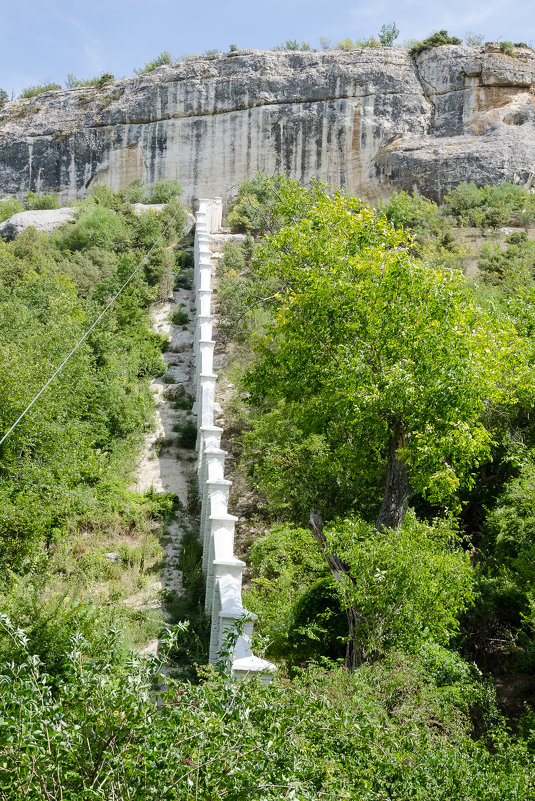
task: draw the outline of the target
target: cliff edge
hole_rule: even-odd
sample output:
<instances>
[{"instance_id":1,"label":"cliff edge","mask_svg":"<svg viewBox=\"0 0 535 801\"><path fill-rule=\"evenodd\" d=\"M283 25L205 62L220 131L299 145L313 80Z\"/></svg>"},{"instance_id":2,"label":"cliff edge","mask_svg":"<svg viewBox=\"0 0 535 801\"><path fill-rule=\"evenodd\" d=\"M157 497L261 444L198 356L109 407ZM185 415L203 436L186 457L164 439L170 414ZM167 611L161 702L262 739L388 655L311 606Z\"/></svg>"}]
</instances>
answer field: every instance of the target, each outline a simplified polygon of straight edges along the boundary
<instances>
[{"instance_id":1,"label":"cliff edge","mask_svg":"<svg viewBox=\"0 0 535 801\"><path fill-rule=\"evenodd\" d=\"M501 52L496 42L479 47L442 46L413 58L398 48L367 48L346 52L267 52L251 50L195 59L164 66L149 73L109 84L103 88L89 87L44 93L33 98L11 101L0 112L0 194L58 191L63 202L84 196L96 183L105 182L118 189L138 177L147 183L166 178L177 179L184 188L186 203L209 194L229 198L243 180L259 169L269 174L285 172L303 180L315 176L327 182L342 185L373 200L396 189L416 190L438 199L461 180L492 184L507 179L530 186L535 176L535 52L519 48L514 58Z\"/></svg>"}]
</instances>

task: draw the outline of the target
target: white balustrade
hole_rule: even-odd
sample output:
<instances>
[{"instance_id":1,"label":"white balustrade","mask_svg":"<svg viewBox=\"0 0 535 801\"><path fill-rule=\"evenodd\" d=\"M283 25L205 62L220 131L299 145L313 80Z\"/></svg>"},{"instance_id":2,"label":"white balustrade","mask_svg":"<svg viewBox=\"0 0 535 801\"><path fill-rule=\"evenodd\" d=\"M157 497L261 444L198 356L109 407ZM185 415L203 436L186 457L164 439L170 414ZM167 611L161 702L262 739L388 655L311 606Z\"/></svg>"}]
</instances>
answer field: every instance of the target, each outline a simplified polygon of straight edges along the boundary
<instances>
[{"instance_id":1,"label":"white balustrade","mask_svg":"<svg viewBox=\"0 0 535 801\"><path fill-rule=\"evenodd\" d=\"M211 628L209 660L213 665L226 650L225 643L235 642L228 657L229 668L233 676L240 678L252 674L260 675L263 682L269 682L275 668L272 664L255 656L251 649L254 616L244 610L241 597L242 575L245 563L234 556L234 535L237 518L228 512L228 503L231 484L224 476L226 452L220 448L222 429L214 425L215 388L217 377L213 370L214 351L212 305L212 269L210 245L210 233L220 228L222 217L222 198L213 200L201 198L196 218L194 281L196 312L196 326L194 346L195 384L195 400L193 411L198 421L197 452L197 472L201 510L200 517L200 540L203 545L203 569L206 580L205 610L211 615Z\"/></svg>"}]
</instances>

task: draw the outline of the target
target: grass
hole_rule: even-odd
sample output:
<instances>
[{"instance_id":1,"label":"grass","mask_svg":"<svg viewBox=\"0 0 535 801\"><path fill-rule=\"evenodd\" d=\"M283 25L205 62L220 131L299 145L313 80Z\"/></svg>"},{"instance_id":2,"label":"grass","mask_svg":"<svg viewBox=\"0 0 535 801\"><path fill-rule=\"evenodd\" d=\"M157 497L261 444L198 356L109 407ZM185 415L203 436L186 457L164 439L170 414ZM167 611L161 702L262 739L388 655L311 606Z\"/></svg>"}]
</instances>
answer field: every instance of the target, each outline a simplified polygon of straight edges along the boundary
<instances>
[{"instance_id":1,"label":"grass","mask_svg":"<svg viewBox=\"0 0 535 801\"><path fill-rule=\"evenodd\" d=\"M185 418L184 420L177 422L172 429L178 434L178 445L183 448L187 449L191 449L195 448L197 437L197 427L191 418Z\"/></svg>"},{"instance_id":2,"label":"grass","mask_svg":"<svg viewBox=\"0 0 535 801\"><path fill-rule=\"evenodd\" d=\"M178 385L173 389L169 389L167 392L167 398L171 403L171 407L175 410L182 410L190 412L193 406L194 400L194 396L186 391L185 387L182 385Z\"/></svg>"},{"instance_id":3,"label":"grass","mask_svg":"<svg viewBox=\"0 0 535 801\"><path fill-rule=\"evenodd\" d=\"M184 304L180 304L179 308L178 308L172 312L170 318L171 322L175 325L183 325L188 323L189 319L189 315L185 309Z\"/></svg>"}]
</instances>

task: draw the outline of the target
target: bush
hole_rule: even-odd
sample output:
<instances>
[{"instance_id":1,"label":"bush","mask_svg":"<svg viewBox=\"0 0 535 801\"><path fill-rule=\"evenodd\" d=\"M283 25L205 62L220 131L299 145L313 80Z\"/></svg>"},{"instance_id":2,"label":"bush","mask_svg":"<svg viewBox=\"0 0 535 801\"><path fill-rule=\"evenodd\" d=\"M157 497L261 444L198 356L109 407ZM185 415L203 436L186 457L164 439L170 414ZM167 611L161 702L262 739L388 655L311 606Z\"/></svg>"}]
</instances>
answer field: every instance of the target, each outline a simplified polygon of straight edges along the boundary
<instances>
[{"instance_id":1,"label":"bush","mask_svg":"<svg viewBox=\"0 0 535 801\"><path fill-rule=\"evenodd\" d=\"M60 208L60 204L58 196L55 194L44 194L40 195L31 191L27 193L24 199L26 209L31 210L37 210L56 209Z\"/></svg>"},{"instance_id":2,"label":"bush","mask_svg":"<svg viewBox=\"0 0 535 801\"><path fill-rule=\"evenodd\" d=\"M7 197L0 200L0 223L6 220L13 215L24 210L24 207L20 201L16 198L11 198Z\"/></svg>"},{"instance_id":3,"label":"bush","mask_svg":"<svg viewBox=\"0 0 535 801\"><path fill-rule=\"evenodd\" d=\"M26 88L21 91L20 97L26 99L34 97L46 92L58 90L61 90L61 85L54 83L46 83L42 84L37 84Z\"/></svg>"},{"instance_id":4,"label":"bush","mask_svg":"<svg viewBox=\"0 0 535 801\"><path fill-rule=\"evenodd\" d=\"M299 42L295 40L287 40L280 45L274 47L272 51L309 51L311 48L310 43L303 41Z\"/></svg>"},{"instance_id":5,"label":"bush","mask_svg":"<svg viewBox=\"0 0 535 801\"><path fill-rule=\"evenodd\" d=\"M67 227L63 234L63 240L66 247L72 250L79 250L94 247L119 251L127 249L132 237L131 230L124 218L105 206L97 205L92 201L88 201L81 206L75 223Z\"/></svg>"},{"instance_id":6,"label":"bush","mask_svg":"<svg viewBox=\"0 0 535 801\"><path fill-rule=\"evenodd\" d=\"M511 57L515 57L516 53L514 47L513 42L505 40L500 42L500 51L505 54Z\"/></svg>"},{"instance_id":7,"label":"bush","mask_svg":"<svg viewBox=\"0 0 535 801\"><path fill-rule=\"evenodd\" d=\"M434 33L422 41L414 44L409 50L409 54L414 57L424 52L433 48L445 45L461 45L462 43L459 38L450 36L446 30L441 30Z\"/></svg>"},{"instance_id":8,"label":"bush","mask_svg":"<svg viewBox=\"0 0 535 801\"><path fill-rule=\"evenodd\" d=\"M399 36L399 30L395 22L390 23L382 25L379 37L380 42L381 46L393 46L396 40Z\"/></svg>"},{"instance_id":9,"label":"bush","mask_svg":"<svg viewBox=\"0 0 535 801\"><path fill-rule=\"evenodd\" d=\"M8 94L5 90L1 89L0 90L0 109L2 109L5 104L8 100L9 98Z\"/></svg>"},{"instance_id":10,"label":"bush","mask_svg":"<svg viewBox=\"0 0 535 801\"><path fill-rule=\"evenodd\" d=\"M172 58L169 52L166 50L160 53L157 57L150 61L145 63L143 68L138 68L134 69L135 75L140 75L148 73L154 70L158 67L164 65L172 63Z\"/></svg>"},{"instance_id":11,"label":"bush","mask_svg":"<svg viewBox=\"0 0 535 801\"><path fill-rule=\"evenodd\" d=\"M102 88L109 83L114 81L115 79L114 75L108 72L105 72L100 75L87 79L77 79L74 74L68 74L65 83L66 88L74 88L94 86L98 88Z\"/></svg>"},{"instance_id":12,"label":"bush","mask_svg":"<svg viewBox=\"0 0 535 801\"><path fill-rule=\"evenodd\" d=\"M144 202L150 204L166 204L175 198L182 194L182 189L176 180L168 179L164 179L153 184L147 192Z\"/></svg>"},{"instance_id":13,"label":"bush","mask_svg":"<svg viewBox=\"0 0 535 801\"><path fill-rule=\"evenodd\" d=\"M105 785L106 797L150 800L195 797L202 801L217 798L260 798L271 801L290 795L303 801L311 801L321 795L342 798L388 798L392 801L431 798L437 801L511 801L533 797L532 753L533 719L526 718L523 730L527 740L510 738L503 723L488 729L486 740L472 741L468 710L482 696L476 679L461 679L438 687L421 659L394 652L385 662L365 667L352 674L332 663L306 666L292 681L276 677L268 688L257 681L228 682L228 678L206 670L201 685L182 682L162 670L169 649L175 648L187 631L180 625L169 639L161 659L119 658L115 633L109 632L107 655L93 660L83 637L75 632L65 656L65 677L55 688L21 633L3 616L0 624L14 642L18 658L1 667L3 738L0 745L7 757L0 762L0 782L6 799L19 797L21 786L31 798L101 799Z\"/></svg>"},{"instance_id":14,"label":"bush","mask_svg":"<svg viewBox=\"0 0 535 801\"><path fill-rule=\"evenodd\" d=\"M294 663L301 663L310 659L319 660L322 656L334 659L343 659L345 653L348 630L348 621L343 607L341 594L332 577L326 577L318 580L312 584L299 595L291 607L288 636L288 653L293 659Z\"/></svg>"},{"instance_id":15,"label":"bush","mask_svg":"<svg viewBox=\"0 0 535 801\"><path fill-rule=\"evenodd\" d=\"M187 449L195 449L197 438L197 427L192 419L187 418L184 420L176 423L173 429L179 435L177 440L179 447Z\"/></svg>"},{"instance_id":16,"label":"bush","mask_svg":"<svg viewBox=\"0 0 535 801\"><path fill-rule=\"evenodd\" d=\"M173 311L171 315L171 322L175 325L183 325L187 324L189 320L189 316L182 303L180 307Z\"/></svg>"}]
</instances>

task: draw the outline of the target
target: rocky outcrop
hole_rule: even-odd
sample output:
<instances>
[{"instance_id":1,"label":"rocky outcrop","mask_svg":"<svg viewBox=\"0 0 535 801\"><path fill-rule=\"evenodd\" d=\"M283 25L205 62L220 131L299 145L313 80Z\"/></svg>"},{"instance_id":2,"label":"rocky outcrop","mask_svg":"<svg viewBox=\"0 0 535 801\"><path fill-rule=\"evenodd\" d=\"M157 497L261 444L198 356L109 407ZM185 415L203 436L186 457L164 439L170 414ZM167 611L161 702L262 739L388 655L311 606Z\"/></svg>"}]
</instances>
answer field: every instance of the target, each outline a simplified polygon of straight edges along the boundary
<instances>
[{"instance_id":1,"label":"rocky outcrop","mask_svg":"<svg viewBox=\"0 0 535 801\"><path fill-rule=\"evenodd\" d=\"M19 212L13 215L0 225L0 237L11 240L17 237L22 231L31 226L42 232L51 233L65 223L75 219L75 209L66 207L52 210L34 210Z\"/></svg>"},{"instance_id":2,"label":"rocky outcrop","mask_svg":"<svg viewBox=\"0 0 535 801\"><path fill-rule=\"evenodd\" d=\"M314 175L374 199L397 188L416 189L437 198L458 181L494 182L506 178L529 184L535 172L534 116L535 54L529 49L519 50L514 58L502 53L495 44L480 47L440 47L424 53L415 60L398 48L368 48L347 52L275 52L245 51L195 59L161 67L151 73L111 84L102 89L88 87L53 92L6 104L0 115L0 193L19 194L56 191L66 200L85 195L99 181L118 188L139 177L147 184L166 177L180 181L187 203L207 194L229 198L239 183L259 169L268 173L285 172L305 180Z\"/></svg>"}]
</instances>

